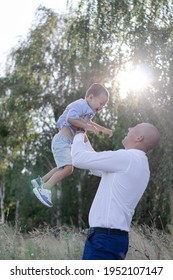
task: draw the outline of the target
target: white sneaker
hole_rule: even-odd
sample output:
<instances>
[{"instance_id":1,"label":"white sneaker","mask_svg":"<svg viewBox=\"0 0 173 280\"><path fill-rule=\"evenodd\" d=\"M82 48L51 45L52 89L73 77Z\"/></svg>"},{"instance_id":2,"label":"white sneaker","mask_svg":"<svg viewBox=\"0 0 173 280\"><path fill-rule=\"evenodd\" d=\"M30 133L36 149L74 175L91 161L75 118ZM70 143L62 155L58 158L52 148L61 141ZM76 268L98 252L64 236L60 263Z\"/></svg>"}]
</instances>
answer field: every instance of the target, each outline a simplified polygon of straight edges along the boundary
<instances>
[{"instance_id":1,"label":"white sneaker","mask_svg":"<svg viewBox=\"0 0 173 280\"><path fill-rule=\"evenodd\" d=\"M42 188L44 183L43 182L41 177L39 175L38 177L32 180L31 181L31 182L33 186L34 187L40 188L38 187Z\"/></svg>"},{"instance_id":2,"label":"white sneaker","mask_svg":"<svg viewBox=\"0 0 173 280\"><path fill-rule=\"evenodd\" d=\"M33 190L33 192L40 201L45 205L49 207L52 207L53 205L51 199L51 191L47 189L42 188L38 188L36 186Z\"/></svg>"}]
</instances>

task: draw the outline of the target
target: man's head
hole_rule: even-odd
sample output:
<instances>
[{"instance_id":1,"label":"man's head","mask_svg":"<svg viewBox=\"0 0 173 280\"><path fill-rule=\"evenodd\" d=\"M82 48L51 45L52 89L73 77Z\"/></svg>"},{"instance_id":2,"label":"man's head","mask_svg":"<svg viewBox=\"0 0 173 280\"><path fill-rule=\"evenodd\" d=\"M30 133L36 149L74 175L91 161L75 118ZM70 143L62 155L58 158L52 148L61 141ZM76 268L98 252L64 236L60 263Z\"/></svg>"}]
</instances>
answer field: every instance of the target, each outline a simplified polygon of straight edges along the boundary
<instances>
[{"instance_id":1,"label":"man's head","mask_svg":"<svg viewBox=\"0 0 173 280\"><path fill-rule=\"evenodd\" d=\"M99 84L95 83L91 85L87 91L85 97L89 105L92 109L95 112L99 111L105 106L109 99L109 93L105 87Z\"/></svg>"},{"instance_id":2,"label":"man's head","mask_svg":"<svg viewBox=\"0 0 173 280\"><path fill-rule=\"evenodd\" d=\"M156 127L153 125L149 123L140 123L133 127L128 129L128 133L126 137L122 140L122 143L125 149L137 149L142 150L145 152L147 152L152 149L158 144L160 139L160 135Z\"/></svg>"}]
</instances>

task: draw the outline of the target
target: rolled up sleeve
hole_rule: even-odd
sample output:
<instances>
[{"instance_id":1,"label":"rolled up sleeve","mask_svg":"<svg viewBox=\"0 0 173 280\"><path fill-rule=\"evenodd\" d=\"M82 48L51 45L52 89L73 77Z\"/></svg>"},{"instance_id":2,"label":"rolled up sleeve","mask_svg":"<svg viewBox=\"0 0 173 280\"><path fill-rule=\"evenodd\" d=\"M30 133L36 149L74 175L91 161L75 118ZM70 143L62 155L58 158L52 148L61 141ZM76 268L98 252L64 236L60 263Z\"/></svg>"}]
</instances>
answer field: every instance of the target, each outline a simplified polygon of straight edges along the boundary
<instances>
[{"instance_id":1,"label":"rolled up sleeve","mask_svg":"<svg viewBox=\"0 0 173 280\"><path fill-rule=\"evenodd\" d=\"M69 118L74 119L79 119L82 114L83 116L84 111L85 107L84 109L84 104L81 103L80 100L78 100L74 102L69 106L69 109L66 117L66 121L68 121Z\"/></svg>"}]
</instances>

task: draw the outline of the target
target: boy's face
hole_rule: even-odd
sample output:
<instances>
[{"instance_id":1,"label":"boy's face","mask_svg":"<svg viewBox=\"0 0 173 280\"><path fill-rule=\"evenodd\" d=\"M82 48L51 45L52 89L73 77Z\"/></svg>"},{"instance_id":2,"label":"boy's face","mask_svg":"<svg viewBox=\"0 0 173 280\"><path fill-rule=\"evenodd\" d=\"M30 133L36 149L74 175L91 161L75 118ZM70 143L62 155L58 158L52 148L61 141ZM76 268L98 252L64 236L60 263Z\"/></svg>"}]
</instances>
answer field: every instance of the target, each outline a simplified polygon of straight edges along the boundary
<instances>
[{"instance_id":1,"label":"boy's face","mask_svg":"<svg viewBox=\"0 0 173 280\"><path fill-rule=\"evenodd\" d=\"M89 105L92 109L95 112L99 111L105 106L108 101L108 97L104 94L102 93L97 96L95 96L92 94L90 95L86 98Z\"/></svg>"}]
</instances>

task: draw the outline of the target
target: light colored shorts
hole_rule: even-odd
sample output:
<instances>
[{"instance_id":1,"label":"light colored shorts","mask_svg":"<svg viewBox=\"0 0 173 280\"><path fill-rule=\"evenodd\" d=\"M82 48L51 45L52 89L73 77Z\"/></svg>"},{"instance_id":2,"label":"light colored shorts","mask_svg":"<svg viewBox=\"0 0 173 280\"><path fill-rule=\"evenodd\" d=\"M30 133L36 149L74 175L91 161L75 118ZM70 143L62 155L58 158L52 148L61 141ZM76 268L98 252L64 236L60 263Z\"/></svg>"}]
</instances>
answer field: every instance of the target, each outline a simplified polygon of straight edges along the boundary
<instances>
[{"instance_id":1,"label":"light colored shorts","mask_svg":"<svg viewBox=\"0 0 173 280\"><path fill-rule=\"evenodd\" d=\"M51 147L54 158L55 161L58 168L64 167L64 166L68 165L72 165L71 150L71 145L72 143L70 139L66 136L59 133L53 137Z\"/></svg>"}]
</instances>

